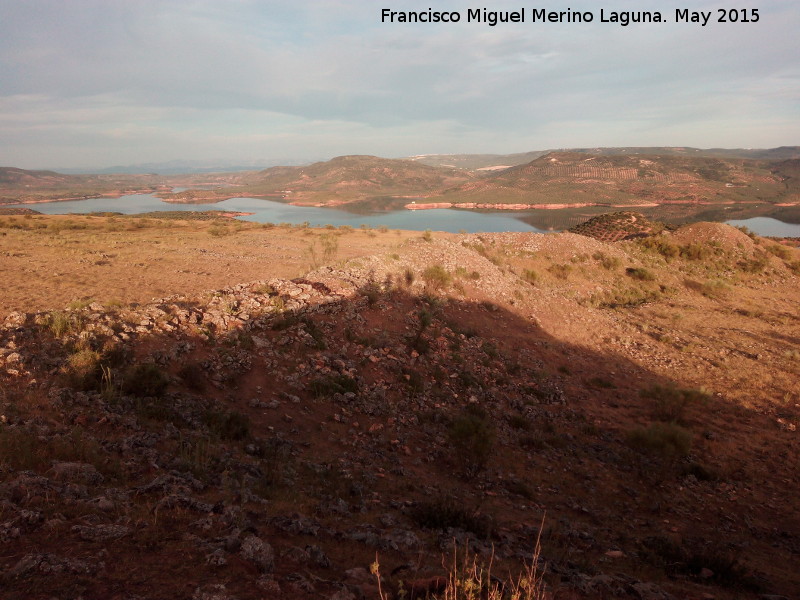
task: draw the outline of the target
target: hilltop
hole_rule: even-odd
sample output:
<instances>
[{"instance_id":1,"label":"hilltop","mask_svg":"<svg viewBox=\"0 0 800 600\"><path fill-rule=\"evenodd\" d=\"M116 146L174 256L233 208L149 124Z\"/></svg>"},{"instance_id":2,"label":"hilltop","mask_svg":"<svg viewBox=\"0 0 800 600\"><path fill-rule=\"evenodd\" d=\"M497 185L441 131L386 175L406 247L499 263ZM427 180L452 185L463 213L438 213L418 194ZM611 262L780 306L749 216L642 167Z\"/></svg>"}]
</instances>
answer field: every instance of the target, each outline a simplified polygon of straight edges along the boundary
<instances>
[{"instance_id":1,"label":"hilltop","mask_svg":"<svg viewBox=\"0 0 800 600\"><path fill-rule=\"evenodd\" d=\"M28 170L11 167L0 167L0 206L7 204L47 202L61 200L70 200L92 198L104 196L117 196L129 193L151 193L165 188L167 184L156 175L70 175L44 170Z\"/></svg>"},{"instance_id":2,"label":"hilltop","mask_svg":"<svg viewBox=\"0 0 800 600\"><path fill-rule=\"evenodd\" d=\"M299 167L274 167L250 174L241 181L242 187L234 191L239 195L247 194L259 196L267 196L294 204L335 206L340 204L367 201L373 198L399 196L408 198L425 197L433 191L456 185L472 178L470 173L454 169L432 167L398 159L388 159L372 156L341 156L330 160ZM160 194L164 198L169 200L207 193L190 191L176 194ZM231 195L231 191L219 190L224 195Z\"/></svg>"},{"instance_id":3,"label":"hilltop","mask_svg":"<svg viewBox=\"0 0 800 600\"><path fill-rule=\"evenodd\" d=\"M775 165L772 172L767 165L751 161L665 155L590 155L574 152L553 152L525 164L496 172L481 179L443 192L436 200L461 204L465 203L551 205L606 205L610 206L672 204L700 204L731 203L780 198L787 193L779 165Z\"/></svg>"},{"instance_id":4,"label":"hilltop","mask_svg":"<svg viewBox=\"0 0 800 600\"><path fill-rule=\"evenodd\" d=\"M452 235L225 225L223 220L190 222L100 217L74 218L53 237L48 225L65 219L22 215L3 217L0 234L30 255L38 251L26 240L49 239L69 250L101 233L108 248L82 286L88 296L102 284L101 269L127 265L113 248L132 234L124 228L136 223L169 262L150 260L140 268L170 275L174 292L137 304L91 300L7 315L0 331L0 502L2 506L0 576L6 597L263 598L378 598L377 579L368 571L377 554L383 594L445 586L453 548L474 553L502 581L513 582L532 560L542 522L539 568L546 598L759 598L760 594L792 595L800 586L800 516L795 501L800 416L797 297L800 251L723 225L702 223L614 244L574 233ZM203 291L181 291L181 268L203 268L195 253L173 253L168 242L192 244L250 279ZM306 255L316 263L300 277L277 276L282 240L294 238L317 252ZM23 279L32 256L0 256L6 281ZM41 272L43 292L65 274ZM352 248L359 237L383 249Z\"/></svg>"},{"instance_id":5,"label":"hilltop","mask_svg":"<svg viewBox=\"0 0 800 600\"><path fill-rule=\"evenodd\" d=\"M433 166L444 166L475 170L488 170L525 164L552 152L565 152L595 155L638 155L683 156L703 158L720 158L774 161L800 158L800 146L787 146L770 149L703 149L688 147L609 147L587 148L552 149L509 154L435 154L412 156L407 159Z\"/></svg>"}]
</instances>

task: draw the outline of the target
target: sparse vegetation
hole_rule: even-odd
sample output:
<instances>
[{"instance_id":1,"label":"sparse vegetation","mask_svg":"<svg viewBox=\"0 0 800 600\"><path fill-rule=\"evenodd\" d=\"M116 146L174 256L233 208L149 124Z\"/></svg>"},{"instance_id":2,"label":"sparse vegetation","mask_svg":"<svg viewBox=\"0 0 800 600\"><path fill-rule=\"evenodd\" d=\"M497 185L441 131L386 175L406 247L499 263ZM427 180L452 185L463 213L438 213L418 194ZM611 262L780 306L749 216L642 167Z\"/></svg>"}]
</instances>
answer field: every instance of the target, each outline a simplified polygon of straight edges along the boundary
<instances>
[{"instance_id":1,"label":"sparse vegetation","mask_svg":"<svg viewBox=\"0 0 800 600\"><path fill-rule=\"evenodd\" d=\"M683 423L686 410L693 405L708 402L710 398L709 394L700 390L679 388L673 384L664 385L654 384L648 388L641 390L640 395L651 402L653 417L660 421L668 422Z\"/></svg>"},{"instance_id":2,"label":"sparse vegetation","mask_svg":"<svg viewBox=\"0 0 800 600\"><path fill-rule=\"evenodd\" d=\"M84 348L76 352L69 357L64 372L67 384L79 390L85 391L98 389L103 375L101 364L101 357L99 353L88 348Z\"/></svg>"},{"instance_id":3,"label":"sparse vegetation","mask_svg":"<svg viewBox=\"0 0 800 600\"><path fill-rule=\"evenodd\" d=\"M454 419L449 430L449 437L455 451L456 458L462 470L466 476L474 476L486 467L494 446L495 432L487 413L478 407L470 407Z\"/></svg>"},{"instance_id":4,"label":"sparse vegetation","mask_svg":"<svg viewBox=\"0 0 800 600\"><path fill-rule=\"evenodd\" d=\"M529 269L524 269L522 276L523 280L534 286L539 279L539 275L535 270Z\"/></svg>"},{"instance_id":5,"label":"sparse vegetation","mask_svg":"<svg viewBox=\"0 0 800 600\"><path fill-rule=\"evenodd\" d=\"M687 430L677 424L656 422L647 427L639 427L628 432L627 439L629 445L633 448L664 460L675 460L683 458L688 455L692 444L692 434Z\"/></svg>"},{"instance_id":6,"label":"sparse vegetation","mask_svg":"<svg viewBox=\"0 0 800 600\"><path fill-rule=\"evenodd\" d=\"M240 412L229 410L208 410L203 415L202 420L211 432L222 440L235 441L243 440L249 437L250 433L250 421L248 417Z\"/></svg>"},{"instance_id":7,"label":"sparse vegetation","mask_svg":"<svg viewBox=\"0 0 800 600\"><path fill-rule=\"evenodd\" d=\"M614 256L610 256L602 252L597 252L591 257L598 261L599 261L603 268L607 270L614 270L620 267L621 261L618 257Z\"/></svg>"},{"instance_id":8,"label":"sparse vegetation","mask_svg":"<svg viewBox=\"0 0 800 600\"><path fill-rule=\"evenodd\" d=\"M547 270L554 276L559 279L566 280L573 271L573 266L566 264L555 264L550 266Z\"/></svg>"},{"instance_id":9,"label":"sparse vegetation","mask_svg":"<svg viewBox=\"0 0 800 600\"><path fill-rule=\"evenodd\" d=\"M479 512L478 510L465 507L463 503L456 501L452 496L441 496L427 501L418 502L412 509L410 515L417 525L423 528L445 530L449 528L458 528L476 535L480 539L487 539L492 535L494 523L492 518Z\"/></svg>"},{"instance_id":10,"label":"sparse vegetation","mask_svg":"<svg viewBox=\"0 0 800 600\"><path fill-rule=\"evenodd\" d=\"M86 280L66 271L57 276L76 285L49 306L73 304L69 310L9 315L0 325L0 534L6 545L2 582L13 593L56 597L107 593L109 579L94 561L107 547L114 557L144 557L165 595L223 593L203 583L186 590L184 572L224 585L229 596L305 594L331 597L352 584L342 573L379 548L390 548L393 570L384 574L382 593L402 595L438 568L438 554L446 543L490 560L504 588L475 557L436 580L437 597L483 599L532 598L513 586L531 557L522 553L545 506L552 523L542 534L553 593L576 596L591 582L596 596L613 593L741 595L761 585L766 593L789 594L793 589L790 485L797 451L790 443L799 425L794 381L800 359L792 345L799 323L792 310L796 280L763 239L760 250L737 232L714 226L715 245L683 232L660 236L676 245L679 255L668 259L633 240L608 245L576 236L470 235L501 269L492 267L479 254L444 241L427 244L405 231L402 239L329 228L246 226L235 235L211 238L202 220L190 236L185 221L172 219L169 227L150 217L125 240L90 223L86 229L64 229L57 237L35 227L50 220L33 216L25 229L3 229L13 241L2 265L37 264L21 236L40 236L66 257L79 256ZM168 285L141 300L119 290L115 311L87 277L110 277L136 263L133 283L158 273L178 282L194 277L214 292L178 294ZM215 282L208 264L242 254L255 267L241 285ZM321 263L326 233L339 239L341 261L310 275L304 249L313 240ZM276 555L274 571L265 573L248 552L261 545ZM728 285L724 303L703 299L703 281ZM376 244L373 257L352 260L352 244ZM765 268L751 277L739 261L764 257ZM748 521L729 538L731 506ZM293 260L289 275L272 270L285 256ZM674 548L643 541L661 531ZM567 281L547 269L554 264L571 268ZM418 557L419 575L404 568L408 557ZM99 255L90 235L112 248ZM691 239L700 239L701 250L683 250ZM43 568L21 573L38 556ZM143 256L126 255L125 244L138 247ZM115 227L139 221L116 216ZM90 536L119 533L112 542Z\"/></svg>"},{"instance_id":11,"label":"sparse vegetation","mask_svg":"<svg viewBox=\"0 0 800 600\"><path fill-rule=\"evenodd\" d=\"M358 382L348 375L340 374L322 377L312 380L309 385L309 389L315 398L320 398L329 397L337 393L343 394L346 393L358 393Z\"/></svg>"},{"instance_id":12,"label":"sparse vegetation","mask_svg":"<svg viewBox=\"0 0 800 600\"><path fill-rule=\"evenodd\" d=\"M644 281L654 281L656 278L655 274L651 271L645 268L641 267L630 267L626 269L626 274L633 279Z\"/></svg>"},{"instance_id":13,"label":"sparse vegetation","mask_svg":"<svg viewBox=\"0 0 800 600\"><path fill-rule=\"evenodd\" d=\"M164 393L169 383L169 377L159 366L149 363L141 363L130 368L126 372L122 381L122 389L125 393L140 397L157 397Z\"/></svg>"},{"instance_id":14,"label":"sparse vegetation","mask_svg":"<svg viewBox=\"0 0 800 600\"><path fill-rule=\"evenodd\" d=\"M700 287L699 290L701 294L709 298L720 300L727 298L730 294L731 288L727 283L721 280L715 279L704 282Z\"/></svg>"},{"instance_id":15,"label":"sparse vegetation","mask_svg":"<svg viewBox=\"0 0 800 600\"><path fill-rule=\"evenodd\" d=\"M788 247L780 244L772 244L766 247L768 252L781 259L788 261L792 259L795 255L792 250Z\"/></svg>"},{"instance_id":16,"label":"sparse vegetation","mask_svg":"<svg viewBox=\"0 0 800 600\"><path fill-rule=\"evenodd\" d=\"M442 266L437 264L427 267L422 274L422 279L426 282L426 287L433 291L437 291L445 289L452 283L452 275Z\"/></svg>"}]
</instances>

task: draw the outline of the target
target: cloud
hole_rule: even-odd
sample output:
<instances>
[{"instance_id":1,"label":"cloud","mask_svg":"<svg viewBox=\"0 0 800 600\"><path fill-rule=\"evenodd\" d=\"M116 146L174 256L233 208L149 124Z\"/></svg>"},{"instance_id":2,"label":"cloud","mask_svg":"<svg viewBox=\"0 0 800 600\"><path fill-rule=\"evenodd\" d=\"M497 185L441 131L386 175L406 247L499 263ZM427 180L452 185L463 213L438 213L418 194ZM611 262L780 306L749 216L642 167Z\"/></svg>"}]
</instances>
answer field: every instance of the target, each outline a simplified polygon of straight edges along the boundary
<instances>
[{"instance_id":1,"label":"cloud","mask_svg":"<svg viewBox=\"0 0 800 600\"><path fill-rule=\"evenodd\" d=\"M700 26L669 23L623 27L596 23L409 25L380 23L378 5L368 1L287 3L255 1L145 0L133 3L110 0L0 2L0 163L22 166L79 166L76 161L146 162L228 152L231 158L274 157L287 148L294 156L357 152L392 155L434 152L505 152L580 145L659 144L767 146L796 143L800 128L800 70L795 65L800 9L774 0L760 3L760 23ZM663 3L619 1L619 10L663 10ZM407 10L428 10L418 2L397 2ZM491 9L519 9L500 0ZM575 10L599 10L595 6L576 3ZM697 10L717 8L709 2Z\"/></svg>"}]
</instances>

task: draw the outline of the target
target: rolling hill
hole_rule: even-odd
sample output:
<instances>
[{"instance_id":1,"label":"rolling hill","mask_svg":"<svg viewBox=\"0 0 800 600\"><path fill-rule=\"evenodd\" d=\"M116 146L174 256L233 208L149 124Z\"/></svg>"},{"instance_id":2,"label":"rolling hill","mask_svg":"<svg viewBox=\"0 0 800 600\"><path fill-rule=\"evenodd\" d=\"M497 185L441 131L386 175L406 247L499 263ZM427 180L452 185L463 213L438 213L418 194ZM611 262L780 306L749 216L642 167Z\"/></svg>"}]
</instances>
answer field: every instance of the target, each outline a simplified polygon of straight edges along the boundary
<instances>
[{"instance_id":1,"label":"rolling hill","mask_svg":"<svg viewBox=\"0 0 800 600\"><path fill-rule=\"evenodd\" d=\"M425 197L446 188L459 185L476 178L471 172L457 169L427 166L406 160L382 158L375 156L340 156L330 160L299 167L273 167L260 171L237 175L236 195L270 196L294 204L319 205L336 205L369 200L378 197ZM165 199L184 200L201 192L188 191L175 194L160 194ZM215 190L230 197L230 190Z\"/></svg>"},{"instance_id":2,"label":"rolling hill","mask_svg":"<svg viewBox=\"0 0 800 600\"><path fill-rule=\"evenodd\" d=\"M430 154L408 157L408 160L413 160L422 164L477 170L487 170L502 166L510 167L524 164L552 152L565 152L607 156L622 155L634 155L689 156L694 157L761 160L777 161L800 158L800 146L784 146L770 149L724 149L720 148L704 149L688 147L615 147L556 149L532 151L523 153L505 154Z\"/></svg>"},{"instance_id":3,"label":"rolling hill","mask_svg":"<svg viewBox=\"0 0 800 600\"><path fill-rule=\"evenodd\" d=\"M387 159L374 156L340 156L331 160L300 167L275 167L251 174L242 191L264 194L279 194L286 201L299 204L321 204L334 205L383 196L423 197L442 189L461 184L474 178L473 174L457 169L433 167L399 159Z\"/></svg>"},{"instance_id":4,"label":"rolling hill","mask_svg":"<svg viewBox=\"0 0 800 600\"><path fill-rule=\"evenodd\" d=\"M166 186L164 179L155 175L136 175L124 174L102 175L70 175L47 170L28 170L12 167L0 167L0 205L24 202L42 202L116 195L136 192L143 193L152 192Z\"/></svg>"},{"instance_id":5,"label":"rolling hill","mask_svg":"<svg viewBox=\"0 0 800 600\"><path fill-rule=\"evenodd\" d=\"M445 191L440 196L440 202L500 204L572 204L631 205L677 203L705 203L762 201L780 197L788 192L782 172L790 167L776 165L771 168L759 161L690 156L642 154L636 155L608 154L587 154L579 152L552 152L528 163L493 173L480 179Z\"/></svg>"}]
</instances>

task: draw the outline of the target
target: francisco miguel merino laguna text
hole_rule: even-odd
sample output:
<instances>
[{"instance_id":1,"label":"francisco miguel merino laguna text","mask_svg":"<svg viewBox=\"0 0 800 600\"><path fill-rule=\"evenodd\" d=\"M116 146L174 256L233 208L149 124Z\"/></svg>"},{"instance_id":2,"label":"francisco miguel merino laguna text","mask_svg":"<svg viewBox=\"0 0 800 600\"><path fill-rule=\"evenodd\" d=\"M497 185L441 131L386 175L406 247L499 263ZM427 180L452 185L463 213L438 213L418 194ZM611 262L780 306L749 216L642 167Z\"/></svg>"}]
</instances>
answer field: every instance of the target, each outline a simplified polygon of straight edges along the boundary
<instances>
[{"instance_id":1,"label":"francisco miguel merino laguna text","mask_svg":"<svg viewBox=\"0 0 800 600\"><path fill-rule=\"evenodd\" d=\"M551 11L536 8L528 10L524 8L513 11L495 11L485 8L467 9L465 22L483 23L493 26L503 23L591 23L595 21L595 11L574 11L570 9L563 11ZM755 23L759 21L759 9L723 9L713 11L695 11L687 9L675 9L674 22L697 24L705 27L716 15L715 23ZM462 11L396 11L384 8L381 12L381 23L458 23L462 21ZM598 23L613 23L623 27L633 23L662 23L667 21L662 11L617 11L600 9Z\"/></svg>"}]
</instances>

